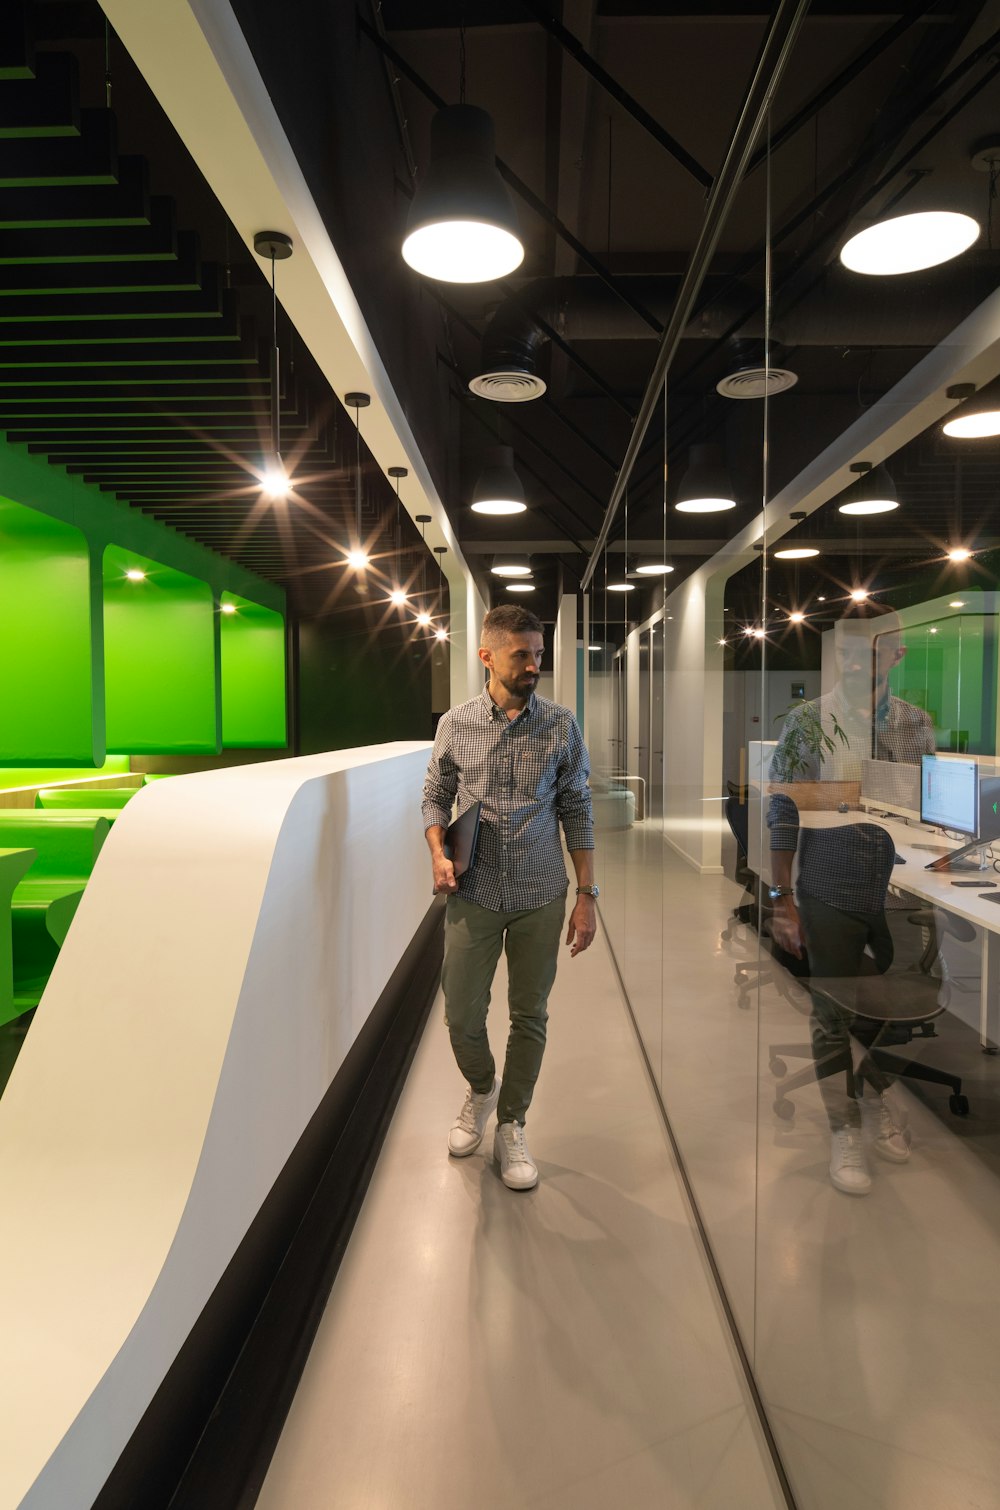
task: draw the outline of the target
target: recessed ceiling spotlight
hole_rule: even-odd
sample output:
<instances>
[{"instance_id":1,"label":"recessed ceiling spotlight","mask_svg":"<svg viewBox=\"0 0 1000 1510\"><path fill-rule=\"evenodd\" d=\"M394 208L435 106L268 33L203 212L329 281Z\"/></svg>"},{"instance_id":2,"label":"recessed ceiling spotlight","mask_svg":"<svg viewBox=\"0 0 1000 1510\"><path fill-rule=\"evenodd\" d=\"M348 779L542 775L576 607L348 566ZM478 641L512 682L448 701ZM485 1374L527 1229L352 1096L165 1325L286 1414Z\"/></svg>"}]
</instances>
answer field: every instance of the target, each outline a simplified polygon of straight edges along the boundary
<instances>
[{"instance_id":1,"label":"recessed ceiling spotlight","mask_svg":"<svg viewBox=\"0 0 1000 1510\"><path fill-rule=\"evenodd\" d=\"M438 641L446 641L448 638L448 633L446 629L442 627L440 627L436 630L435 637Z\"/></svg>"},{"instance_id":2,"label":"recessed ceiling spotlight","mask_svg":"<svg viewBox=\"0 0 1000 1510\"><path fill-rule=\"evenodd\" d=\"M725 638L719 638L716 644L720 647L725 647L728 643Z\"/></svg>"},{"instance_id":3,"label":"recessed ceiling spotlight","mask_svg":"<svg viewBox=\"0 0 1000 1510\"><path fill-rule=\"evenodd\" d=\"M396 606L403 606L408 602L407 595L402 589L396 588L390 594L390 602Z\"/></svg>"},{"instance_id":4,"label":"recessed ceiling spotlight","mask_svg":"<svg viewBox=\"0 0 1000 1510\"><path fill-rule=\"evenodd\" d=\"M764 628L759 627L753 629L752 632L753 637L760 639L764 638L766 632Z\"/></svg>"},{"instance_id":5,"label":"recessed ceiling spotlight","mask_svg":"<svg viewBox=\"0 0 1000 1510\"><path fill-rule=\"evenodd\" d=\"M949 211L925 211L894 217L868 227L849 239L840 253L841 261L849 270L872 276L888 276L908 273L939 265L961 254L975 242L981 232L978 222L970 216Z\"/></svg>"},{"instance_id":6,"label":"recessed ceiling spotlight","mask_svg":"<svg viewBox=\"0 0 1000 1510\"><path fill-rule=\"evenodd\" d=\"M938 634L938 628L934 626L929 628L929 634Z\"/></svg>"},{"instance_id":7,"label":"recessed ceiling spotlight","mask_svg":"<svg viewBox=\"0 0 1000 1510\"><path fill-rule=\"evenodd\" d=\"M859 587L851 591L850 596L853 601L858 603L866 601L869 597L869 590Z\"/></svg>"},{"instance_id":8,"label":"recessed ceiling spotlight","mask_svg":"<svg viewBox=\"0 0 1000 1510\"><path fill-rule=\"evenodd\" d=\"M675 568L671 564L650 562L635 566L635 574L642 576L660 576L674 572Z\"/></svg>"},{"instance_id":9,"label":"recessed ceiling spotlight","mask_svg":"<svg viewBox=\"0 0 1000 1510\"><path fill-rule=\"evenodd\" d=\"M416 617L416 623L421 627L429 627L432 621L431 615L425 611L420 611Z\"/></svg>"},{"instance_id":10,"label":"recessed ceiling spotlight","mask_svg":"<svg viewBox=\"0 0 1000 1510\"><path fill-rule=\"evenodd\" d=\"M948 559L953 562L958 563L964 562L972 558L973 552L967 548L963 547L953 547L948 550Z\"/></svg>"},{"instance_id":11,"label":"recessed ceiling spotlight","mask_svg":"<svg viewBox=\"0 0 1000 1510\"><path fill-rule=\"evenodd\" d=\"M229 602L221 603L221 613L228 615L234 615L237 611L235 605Z\"/></svg>"},{"instance_id":12,"label":"recessed ceiling spotlight","mask_svg":"<svg viewBox=\"0 0 1000 1510\"><path fill-rule=\"evenodd\" d=\"M265 469L261 478L261 486L265 496L273 500L278 500L287 498L291 490L291 483L282 465L275 463Z\"/></svg>"},{"instance_id":13,"label":"recessed ceiling spotlight","mask_svg":"<svg viewBox=\"0 0 1000 1510\"><path fill-rule=\"evenodd\" d=\"M792 547L775 551L775 559L794 560L813 558L820 554L818 548L810 547Z\"/></svg>"},{"instance_id":14,"label":"recessed ceiling spotlight","mask_svg":"<svg viewBox=\"0 0 1000 1510\"><path fill-rule=\"evenodd\" d=\"M635 584L626 582L624 583L618 583L608 584L607 591L620 593L631 592L635 590Z\"/></svg>"},{"instance_id":15,"label":"recessed ceiling spotlight","mask_svg":"<svg viewBox=\"0 0 1000 1510\"><path fill-rule=\"evenodd\" d=\"M794 610L789 613L789 621L796 624L804 622L806 616L804 612L799 610Z\"/></svg>"},{"instance_id":16,"label":"recessed ceiling spotlight","mask_svg":"<svg viewBox=\"0 0 1000 1510\"><path fill-rule=\"evenodd\" d=\"M948 606L955 609L963 608L967 605L965 600L952 600Z\"/></svg>"},{"instance_id":17,"label":"recessed ceiling spotlight","mask_svg":"<svg viewBox=\"0 0 1000 1510\"><path fill-rule=\"evenodd\" d=\"M599 645L591 644L587 647L590 652L600 651L603 647Z\"/></svg>"},{"instance_id":18,"label":"recessed ceiling spotlight","mask_svg":"<svg viewBox=\"0 0 1000 1510\"><path fill-rule=\"evenodd\" d=\"M536 591L534 583L522 582L510 582L506 584L506 591L516 593L530 593Z\"/></svg>"},{"instance_id":19,"label":"recessed ceiling spotlight","mask_svg":"<svg viewBox=\"0 0 1000 1510\"><path fill-rule=\"evenodd\" d=\"M126 570L125 575L127 580L134 583L146 580L146 574L144 570L133 567Z\"/></svg>"},{"instance_id":20,"label":"recessed ceiling spotlight","mask_svg":"<svg viewBox=\"0 0 1000 1510\"><path fill-rule=\"evenodd\" d=\"M822 602L826 601L825 595L818 595L817 601Z\"/></svg>"},{"instance_id":21,"label":"recessed ceiling spotlight","mask_svg":"<svg viewBox=\"0 0 1000 1510\"><path fill-rule=\"evenodd\" d=\"M370 558L364 550L356 548L349 551L346 559L348 564L352 569L359 570L366 568L370 563Z\"/></svg>"}]
</instances>

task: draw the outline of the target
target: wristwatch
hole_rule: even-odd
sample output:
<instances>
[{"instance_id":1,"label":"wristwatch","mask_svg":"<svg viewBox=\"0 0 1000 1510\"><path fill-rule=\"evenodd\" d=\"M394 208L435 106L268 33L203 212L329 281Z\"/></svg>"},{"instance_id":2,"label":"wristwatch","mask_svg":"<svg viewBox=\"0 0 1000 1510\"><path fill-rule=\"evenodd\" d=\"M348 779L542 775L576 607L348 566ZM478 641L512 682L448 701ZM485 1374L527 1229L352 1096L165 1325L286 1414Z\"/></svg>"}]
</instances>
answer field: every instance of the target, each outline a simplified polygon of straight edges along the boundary
<instances>
[{"instance_id":1,"label":"wristwatch","mask_svg":"<svg viewBox=\"0 0 1000 1510\"><path fill-rule=\"evenodd\" d=\"M768 888L768 897L772 902L782 897L791 897L794 895L792 886L772 886Z\"/></svg>"},{"instance_id":2,"label":"wristwatch","mask_svg":"<svg viewBox=\"0 0 1000 1510\"><path fill-rule=\"evenodd\" d=\"M585 885L576 888L576 894L590 896L597 900L600 894L600 888L596 885Z\"/></svg>"}]
</instances>

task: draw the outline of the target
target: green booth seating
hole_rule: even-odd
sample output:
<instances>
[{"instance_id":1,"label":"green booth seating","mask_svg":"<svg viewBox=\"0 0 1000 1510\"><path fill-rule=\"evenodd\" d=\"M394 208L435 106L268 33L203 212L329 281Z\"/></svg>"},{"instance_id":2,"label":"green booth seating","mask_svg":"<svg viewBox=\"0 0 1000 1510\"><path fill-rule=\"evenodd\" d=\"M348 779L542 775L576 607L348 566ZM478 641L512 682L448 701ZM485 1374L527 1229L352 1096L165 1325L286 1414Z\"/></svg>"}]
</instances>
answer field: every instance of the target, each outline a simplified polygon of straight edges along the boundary
<instances>
[{"instance_id":1,"label":"green booth seating","mask_svg":"<svg viewBox=\"0 0 1000 1510\"><path fill-rule=\"evenodd\" d=\"M140 788L91 789L69 788L41 789L35 796L35 809L64 810L84 809L104 811L123 808Z\"/></svg>"},{"instance_id":2,"label":"green booth seating","mask_svg":"<svg viewBox=\"0 0 1000 1510\"><path fill-rule=\"evenodd\" d=\"M37 1005L60 948L64 940L86 884L116 814L83 809L70 812L10 809L0 812L0 846L33 850L37 854L25 877L14 886L10 902L13 966L13 1000L9 1016L14 1016Z\"/></svg>"}]
</instances>

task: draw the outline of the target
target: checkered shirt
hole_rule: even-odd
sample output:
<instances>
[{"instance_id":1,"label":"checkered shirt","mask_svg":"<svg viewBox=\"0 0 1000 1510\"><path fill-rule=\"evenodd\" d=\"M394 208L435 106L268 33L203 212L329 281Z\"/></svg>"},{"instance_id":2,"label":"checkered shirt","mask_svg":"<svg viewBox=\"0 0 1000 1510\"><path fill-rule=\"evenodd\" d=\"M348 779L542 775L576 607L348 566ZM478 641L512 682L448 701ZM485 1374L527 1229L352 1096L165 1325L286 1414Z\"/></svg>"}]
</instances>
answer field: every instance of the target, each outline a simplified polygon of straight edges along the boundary
<instances>
[{"instance_id":1,"label":"checkered shirt","mask_svg":"<svg viewBox=\"0 0 1000 1510\"><path fill-rule=\"evenodd\" d=\"M456 797L460 814L478 800L482 807L475 865L459 879L459 895L491 910L510 912L538 908L566 893L567 874L559 836L560 822L569 851L595 848L587 750L572 712L534 694L512 721L484 690L482 694L445 714L440 721L424 787L422 811L425 828L449 825Z\"/></svg>"}]
</instances>

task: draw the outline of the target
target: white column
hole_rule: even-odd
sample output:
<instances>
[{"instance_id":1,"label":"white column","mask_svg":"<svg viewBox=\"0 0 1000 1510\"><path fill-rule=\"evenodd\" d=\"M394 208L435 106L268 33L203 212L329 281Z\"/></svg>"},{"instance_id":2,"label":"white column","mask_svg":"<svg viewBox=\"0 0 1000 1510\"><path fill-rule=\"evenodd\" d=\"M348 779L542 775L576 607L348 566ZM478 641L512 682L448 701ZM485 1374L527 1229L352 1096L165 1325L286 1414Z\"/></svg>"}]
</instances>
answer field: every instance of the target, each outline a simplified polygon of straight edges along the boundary
<instances>
[{"instance_id":1,"label":"white column","mask_svg":"<svg viewBox=\"0 0 1000 1510\"><path fill-rule=\"evenodd\" d=\"M577 706L577 599L575 595L565 595L560 598L555 628L553 651L554 702L569 709L580 718Z\"/></svg>"}]
</instances>

